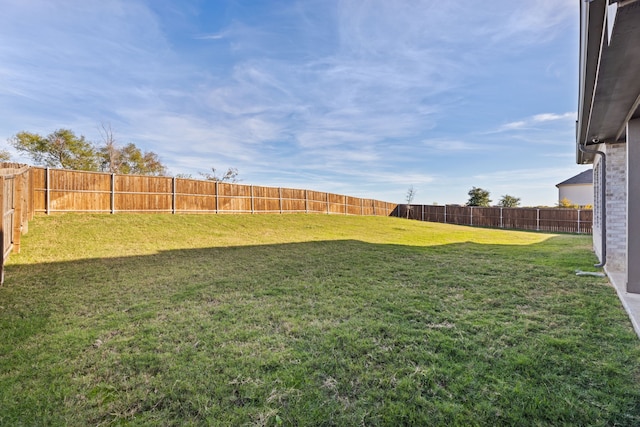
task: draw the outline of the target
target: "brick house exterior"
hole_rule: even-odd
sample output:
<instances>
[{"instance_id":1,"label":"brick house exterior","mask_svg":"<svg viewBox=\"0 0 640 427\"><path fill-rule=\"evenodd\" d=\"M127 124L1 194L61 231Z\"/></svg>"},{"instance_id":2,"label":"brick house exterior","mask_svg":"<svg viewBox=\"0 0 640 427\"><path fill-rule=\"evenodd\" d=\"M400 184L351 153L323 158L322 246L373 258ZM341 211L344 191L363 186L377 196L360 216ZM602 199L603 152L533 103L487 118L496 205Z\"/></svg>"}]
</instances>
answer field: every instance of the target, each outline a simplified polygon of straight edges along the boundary
<instances>
[{"instance_id":1,"label":"brick house exterior","mask_svg":"<svg viewBox=\"0 0 640 427\"><path fill-rule=\"evenodd\" d=\"M580 76L578 117L576 129L576 160L578 164L593 164L594 205L593 243L595 252L610 277L621 282L626 292L640 295L640 0L580 0Z\"/></svg>"},{"instance_id":2,"label":"brick house exterior","mask_svg":"<svg viewBox=\"0 0 640 427\"><path fill-rule=\"evenodd\" d=\"M625 271L626 247L626 150L625 144L601 144L597 147L607 155L606 170L607 177L606 216L606 270L614 272L621 272ZM603 233L602 227L603 203L601 198L602 182L600 175L600 166L601 158L594 160L594 220L593 229L594 249L599 259L603 261L602 246L601 242Z\"/></svg>"}]
</instances>

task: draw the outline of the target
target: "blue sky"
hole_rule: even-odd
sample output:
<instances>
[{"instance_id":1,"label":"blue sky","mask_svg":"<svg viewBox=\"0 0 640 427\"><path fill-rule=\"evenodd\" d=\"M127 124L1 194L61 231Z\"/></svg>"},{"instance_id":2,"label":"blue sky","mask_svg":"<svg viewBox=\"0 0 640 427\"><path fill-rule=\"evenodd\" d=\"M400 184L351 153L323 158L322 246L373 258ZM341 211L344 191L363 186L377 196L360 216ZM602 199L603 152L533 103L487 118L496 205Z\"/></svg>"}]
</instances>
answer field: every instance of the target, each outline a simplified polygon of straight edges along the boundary
<instances>
[{"instance_id":1,"label":"blue sky","mask_svg":"<svg viewBox=\"0 0 640 427\"><path fill-rule=\"evenodd\" d=\"M556 184L586 169L575 164L574 132L576 119L579 0L484 1L386 0L200 0L0 0L0 144L21 130L47 134L58 128L68 128L98 143L100 123L110 124L119 143L133 142L143 149L155 151L173 174L237 167L242 183L310 189L403 203L410 185L416 189L415 203L466 203L471 186L488 189L495 203L505 194L520 197L524 206L557 204Z\"/></svg>"}]
</instances>

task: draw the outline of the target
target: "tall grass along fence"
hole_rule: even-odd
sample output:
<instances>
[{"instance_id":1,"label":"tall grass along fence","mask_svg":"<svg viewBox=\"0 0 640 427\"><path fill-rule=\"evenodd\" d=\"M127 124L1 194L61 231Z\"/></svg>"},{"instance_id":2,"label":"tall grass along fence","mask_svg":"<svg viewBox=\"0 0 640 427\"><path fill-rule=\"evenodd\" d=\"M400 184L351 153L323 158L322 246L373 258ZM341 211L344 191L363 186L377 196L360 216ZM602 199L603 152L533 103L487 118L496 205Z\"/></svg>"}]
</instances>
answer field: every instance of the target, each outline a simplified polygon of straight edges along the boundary
<instances>
[{"instance_id":1,"label":"tall grass along fence","mask_svg":"<svg viewBox=\"0 0 640 427\"><path fill-rule=\"evenodd\" d=\"M489 207L476 207L449 205L442 206L430 205L405 205L397 205L392 215L416 220L473 226L542 231L592 234L593 210L550 208L511 208Z\"/></svg>"},{"instance_id":2,"label":"tall grass along fence","mask_svg":"<svg viewBox=\"0 0 640 427\"><path fill-rule=\"evenodd\" d=\"M215 213L219 214L262 213L312 213L389 216L396 208L396 204L370 199L365 199L317 191L226 183L183 178L125 175L32 167L31 176L34 201L33 211L38 213L77 212L115 213L122 212L161 213Z\"/></svg>"},{"instance_id":3,"label":"tall grass along fence","mask_svg":"<svg viewBox=\"0 0 640 427\"><path fill-rule=\"evenodd\" d=\"M19 252L21 235L28 231L28 222L33 216L31 192L30 191L29 166L15 163L0 163L0 201L2 216L2 221L0 221L0 239L2 242L2 250L0 256L0 284L4 283L4 265L11 252Z\"/></svg>"}]
</instances>

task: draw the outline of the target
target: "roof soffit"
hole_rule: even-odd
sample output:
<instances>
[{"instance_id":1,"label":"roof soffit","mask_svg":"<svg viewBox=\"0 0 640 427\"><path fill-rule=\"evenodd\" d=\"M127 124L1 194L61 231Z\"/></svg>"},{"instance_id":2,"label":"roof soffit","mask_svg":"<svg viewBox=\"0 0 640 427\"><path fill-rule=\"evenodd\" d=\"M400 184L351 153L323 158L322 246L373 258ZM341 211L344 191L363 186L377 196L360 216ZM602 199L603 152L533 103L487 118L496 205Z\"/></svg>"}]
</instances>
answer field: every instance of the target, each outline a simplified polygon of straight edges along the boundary
<instances>
[{"instance_id":1,"label":"roof soffit","mask_svg":"<svg viewBox=\"0 0 640 427\"><path fill-rule=\"evenodd\" d=\"M604 43L601 54L590 117L586 134L587 141L596 140L613 142L624 136L626 122L630 119L639 115L638 105L640 90L640 1L618 9L613 29L610 44Z\"/></svg>"}]
</instances>

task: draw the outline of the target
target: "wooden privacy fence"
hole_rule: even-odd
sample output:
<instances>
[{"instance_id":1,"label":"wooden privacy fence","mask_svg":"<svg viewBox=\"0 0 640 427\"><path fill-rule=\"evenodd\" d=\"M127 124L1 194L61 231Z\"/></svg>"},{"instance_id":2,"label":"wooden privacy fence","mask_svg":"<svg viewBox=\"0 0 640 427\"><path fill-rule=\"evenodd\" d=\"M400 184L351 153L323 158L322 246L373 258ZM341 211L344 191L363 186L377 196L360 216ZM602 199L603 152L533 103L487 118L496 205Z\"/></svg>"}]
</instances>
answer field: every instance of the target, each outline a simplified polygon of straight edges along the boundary
<instances>
[{"instance_id":1,"label":"wooden privacy fence","mask_svg":"<svg viewBox=\"0 0 640 427\"><path fill-rule=\"evenodd\" d=\"M31 200L29 188L29 166L20 164L10 163L0 163L0 201L2 216L2 221L0 221L0 239L2 242L2 250L0 256L0 284L4 283L4 265L10 253L20 251L20 244L21 234L28 232L28 222L32 217Z\"/></svg>"},{"instance_id":2,"label":"wooden privacy fence","mask_svg":"<svg viewBox=\"0 0 640 427\"><path fill-rule=\"evenodd\" d=\"M170 177L140 176L32 167L31 172L33 199L33 211L41 213L74 212L115 213L121 212L172 213L216 213L221 214L258 213L312 213L389 216L396 208L396 204L317 191L258 186Z\"/></svg>"},{"instance_id":3,"label":"wooden privacy fence","mask_svg":"<svg viewBox=\"0 0 640 427\"><path fill-rule=\"evenodd\" d=\"M592 234L593 210L550 208L514 208L458 206L452 205L441 206L431 205L408 205L398 205L392 214L401 217L425 221L464 225L512 229Z\"/></svg>"}]
</instances>

